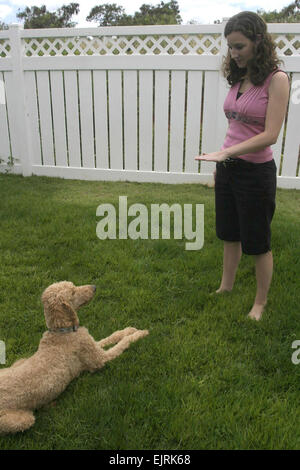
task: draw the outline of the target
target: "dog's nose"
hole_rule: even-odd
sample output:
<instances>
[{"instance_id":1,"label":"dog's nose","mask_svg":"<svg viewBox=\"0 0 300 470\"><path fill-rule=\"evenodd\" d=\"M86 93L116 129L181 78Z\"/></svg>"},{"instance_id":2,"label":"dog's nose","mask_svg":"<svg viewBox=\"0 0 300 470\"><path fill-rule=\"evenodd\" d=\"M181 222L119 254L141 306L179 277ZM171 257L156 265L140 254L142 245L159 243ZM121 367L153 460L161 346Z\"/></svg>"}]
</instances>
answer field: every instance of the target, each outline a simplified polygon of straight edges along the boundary
<instances>
[{"instance_id":1,"label":"dog's nose","mask_svg":"<svg viewBox=\"0 0 300 470\"><path fill-rule=\"evenodd\" d=\"M93 290L96 291L96 285L92 285Z\"/></svg>"}]
</instances>

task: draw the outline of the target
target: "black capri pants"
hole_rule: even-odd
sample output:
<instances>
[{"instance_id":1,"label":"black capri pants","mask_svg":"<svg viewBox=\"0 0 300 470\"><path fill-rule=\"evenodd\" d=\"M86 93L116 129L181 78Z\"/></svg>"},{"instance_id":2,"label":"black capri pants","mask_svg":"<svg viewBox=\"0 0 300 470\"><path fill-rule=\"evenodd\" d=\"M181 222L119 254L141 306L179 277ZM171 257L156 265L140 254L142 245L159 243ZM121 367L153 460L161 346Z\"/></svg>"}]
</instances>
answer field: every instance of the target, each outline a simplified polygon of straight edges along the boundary
<instances>
[{"instance_id":1,"label":"black capri pants","mask_svg":"<svg viewBox=\"0 0 300 470\"><path fill-rule=\"evenodd\" d=\"M274 160L259 164L251 163L241 159L229 159L229 161L217 163L216 168L215 193L216 223L216 233L218 238L225 241L240 241L243 253L250 255L256 255L265 253L271 250L271 223L275 209L276 181L276 165Z\"/></svg>"}]
</instances>

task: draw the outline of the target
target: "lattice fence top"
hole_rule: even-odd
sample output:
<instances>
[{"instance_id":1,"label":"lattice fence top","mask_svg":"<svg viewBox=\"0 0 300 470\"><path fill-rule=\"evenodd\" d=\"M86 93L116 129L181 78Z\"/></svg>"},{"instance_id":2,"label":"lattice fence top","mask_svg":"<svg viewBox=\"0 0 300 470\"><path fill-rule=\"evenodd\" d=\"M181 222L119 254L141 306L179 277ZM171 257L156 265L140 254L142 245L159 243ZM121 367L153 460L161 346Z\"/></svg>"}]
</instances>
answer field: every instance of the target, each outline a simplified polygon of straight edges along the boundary
<instances>
[{"instance_id":1,"label":"lattice fence top","mask_svg":"<svg viewBox=\"0 0 300 470\"><path fill-rule=\"evenodd\" d=\"M111 36L93 37L89 36L81 37L59 38L31 38L25 40L25 56L50 56L73 55L203 55L216 55L220 53L221 45L221 34L193 34L194 35L126 36ZM273 35L277 48L278 54L286 56L295 55L300 55L300 35L284 35Z\"/></svg>"},{"instance_id":2,"label":"lattice fence top","mask_svg":"<svg viewBox=\"0 0 300 470\"><path fill-rule=\"evenodd\" d=\"M8 39L0 39L0 57L6 57L10 56L10 48L11 50L10 44L10 40Z\"/></svg>"},{"instance_id":3,"label":"lattice fence top","mask_svg":"<svg viewBox=\"0 0 300 470\"><path fill-rule=\"evenodd\" d=\"M22 55L29 57L74 56L100 55L102 56L133 55L137 56L144 55L218 55L221 50L222 33L206 33L204 34L170 34L134 35L80 36L60 37L22 38L22 44L23 48ZM300 34L272 34L277 46L277 52L279 56L300 56ZM11 52L10 39L0 39L0 57L11 57Z\"/></svg>"},{"instance_id":4,"label":"lattice fence top","mask_svg":"<svg viewBox=\"0 0 300 470\"><path fill-rule=\"evenodd\" d=\"M194 35L167 35L135 36L94 36L59 38L35 38L25 39L25 56L50 56L73 55L164 55L209 54L218 55L221 45L221 34L201 35Z\"/></svg>"},{"instance_id":5,"label":"lattice fence top","mask_svg":"<svg viewBox=\"0 0 300 470\"><path fill-rule=\"evenodd\" d=\"M289 34L272 34L272 36L277 46L277 51L278 55L289 56L296 55L300 55L300 34L293 35Z\"/></svg>"}]
</instances>

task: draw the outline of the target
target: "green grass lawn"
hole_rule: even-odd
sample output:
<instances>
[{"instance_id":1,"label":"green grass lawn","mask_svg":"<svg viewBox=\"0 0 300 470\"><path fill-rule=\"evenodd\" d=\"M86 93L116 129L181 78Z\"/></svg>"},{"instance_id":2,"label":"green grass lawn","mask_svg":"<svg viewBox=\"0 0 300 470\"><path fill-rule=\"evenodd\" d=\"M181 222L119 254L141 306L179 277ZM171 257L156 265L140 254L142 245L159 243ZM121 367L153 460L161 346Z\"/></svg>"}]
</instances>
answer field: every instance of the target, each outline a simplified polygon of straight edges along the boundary
<instances>
[{"instance_id":1,"label":"green grass lawn","mask_svg":"<svg viewBox=\"0 0 300 470\"><path fill-rule=\"evenodd\" d=\"M149 336L134 344L122 355L94 374L84 373L70 384L64 393L53 403L37 411L35 426L23 433L0 437L0 449L183 449L300 449L300 366L292 363L292 342L300 338L299 278L300 190L278 190L276 211L272 226L273 237L274 274L267 308L260 323L246 318L255 297L254 259L243 255L233 292L223 296L209 296L219 285L222 268L222 242L215 237L213 189L199 185L175 185L76 181L38 177L25 177L0 174L0 339L6 343L6 367L16 360L34 354L45 329L41 293L51 283L61 280L69 280L79 285L88 283L97 284L97 292L92 302L78 311L80 319L97 341L126 326L150 330ZM151 203L205 204L205 239L203 248L198 251L186 251L184 240L99 240L96 235L96 210L99 204L110 203L117 209L120 195L128 195L128 205L141 202L149 207Z\"/></svg>"}]
</instances>

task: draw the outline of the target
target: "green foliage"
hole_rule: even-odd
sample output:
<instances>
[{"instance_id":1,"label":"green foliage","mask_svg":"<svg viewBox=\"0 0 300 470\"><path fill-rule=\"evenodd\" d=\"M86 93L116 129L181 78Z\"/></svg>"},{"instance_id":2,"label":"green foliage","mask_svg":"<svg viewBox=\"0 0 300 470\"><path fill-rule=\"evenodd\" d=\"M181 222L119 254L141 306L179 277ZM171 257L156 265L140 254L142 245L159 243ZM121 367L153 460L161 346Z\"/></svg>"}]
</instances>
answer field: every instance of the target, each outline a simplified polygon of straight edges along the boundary
<instances>
[{"instance_id":1,"label":"green foliage","mask_svg":"<svg viewBox=\"0 0 300 470\"><path fill-rule=\"evenodd\" d=\"M86 19L89 21L96 21L99 26L143 25L168 24L181 24L182 20L180 14L178 2L175 0L171 0L170 2L164 3L162 0L160 4L155 6L148 4L144 4L139 8L141 9L133 14L135 15L126 15L124 8L115 4L106 4L94 7Z\"/></svg>"},{"instance_id":2,"label":"green foliage","mask_svg":"<svg viewBox=\"0 0 300 470\"><path fill-rule=\"evenodd\" d=\"M270 11L266 12L261 9L256 12L268 23L295 23L300 22L300 0L296 0L290 4L282 9L281 11L277 12L277 10Z\"/></svg>"},{"instance_id":3,"label":"green foliage","mask_svg":"<svg viewBox=\"0 0 300 470\"><path fill-rule=\"evenodd\" d=\"M144 4L132 15L127 15L123 7L114 3L108 3L94 6L85 20L96 22L101 26L148 25L181 24L182 20L179 7L177 0L172 0L168 2L161 1L158 5ZM58 28L73 27L77 24L71 21L72 16L79 13L79 3L70 3L52 12L48 11L45 5L27 7L23 10L18 12L16 16L24 22L24 28ZM299 10L300 0L296 0L278 12L276 10L267 12L262 9L257 11L268 23L273 22L300 22L300 14ZM0 21L0 29L7 29L8 25ZM193 19L187 23L194 24ZM215 20L214 23L219 23L221 20Z\"/></svg>"},{"instance_id":4,"label":"green foliage","mask_svg":"<svg viewBox=\"0 0 300 470\"><path fill-rule=\"evenodd\" d=\"M7 30L9 26L5 23L1 21L0 22L0 30Z\"/></svg>"},{"instance_id":5,"label":"green foliage","mask_svg":"<svg viewBox=\"0 0 300 470\"><path fill-rule=\"evenodd\" d=\"M79 13L79 3L70 3L72 4L62 6L55 12L49 12L46 7L46 5L42 5L41 7L33 6L31 8L27 7L22 11L18 10L20 11L16 15L18 19L24 20L24 29L54 28L74 27L76 23L70 21L72 16Z\"/></svg>"},{"instance_id":6,"label":"green foliage","mask_svg":"<svg viewBox=\"0 0 300 470\"><path fill-rule=\"evenodd\" d=\"M11 154L8 158L8 159L5 160L0 157L0 165L2 164L6 164L5 173L7 173L11 172L14 166L14 162L15 160Z\"/></svg>"},{"instance_id":7,"label":"green foliage","mask_svg":"<svg viewBox=\"0 0 300 470\"><path fill-rule=\"evenodd\" d=\"M125 9L121 6L117 6L119 5L115 4L106 4L100 5L93 7L90 13L85 20L90 21L94 21L98 22L99 26L113 26L118 25L121 20L125 16Z\"/></svg>"}]
</instances>

